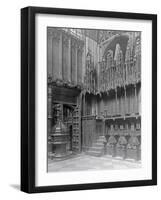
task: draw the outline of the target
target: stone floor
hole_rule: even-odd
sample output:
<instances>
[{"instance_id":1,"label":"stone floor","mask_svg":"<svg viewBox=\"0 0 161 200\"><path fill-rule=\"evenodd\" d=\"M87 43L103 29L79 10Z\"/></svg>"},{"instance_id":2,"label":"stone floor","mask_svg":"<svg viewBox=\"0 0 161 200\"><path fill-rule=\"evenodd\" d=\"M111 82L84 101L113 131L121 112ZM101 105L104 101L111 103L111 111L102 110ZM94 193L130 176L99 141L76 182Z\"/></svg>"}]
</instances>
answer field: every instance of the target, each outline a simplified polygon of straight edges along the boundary
<instances>
[{"instance_id":1,"label":"stone floor","mask_svg":"<svg viewBox=\"0 0 161 200\"><path fill-rule=\"evenodd\" d=\"M105 155L106 156L96 157L92 156L82 153L78 155L76 155L68 159L60 161L48 160L48 172L56 172L73 171L92 170L105 170L110 169L108 170L115 169L127 169L140 168L141 166L141 162L136 161L132 160L122 160L122 158L113 158L109 156Z\"/></svg>"}]
</instances>

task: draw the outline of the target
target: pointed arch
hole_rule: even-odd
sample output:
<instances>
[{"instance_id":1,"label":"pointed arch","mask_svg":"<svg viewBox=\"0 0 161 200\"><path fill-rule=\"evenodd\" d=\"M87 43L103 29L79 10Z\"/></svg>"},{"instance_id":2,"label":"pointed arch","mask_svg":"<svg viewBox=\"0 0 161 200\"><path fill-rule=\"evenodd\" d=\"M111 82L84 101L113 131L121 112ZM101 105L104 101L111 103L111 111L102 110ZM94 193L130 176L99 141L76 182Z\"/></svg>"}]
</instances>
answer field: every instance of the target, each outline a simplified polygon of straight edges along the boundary
<instances>
[{"instance_id":1,"label":"pointed arch","mask_svg":"<svg viewBox=\"0 0 161 200\"><path fill-rule=\"evenodd\" d=\"M124 83L124 79L123 74L124 70L124 66L123 53L121 49L120 44L117 43L116 46L114 58L114 60L116 67L115 77L116 85L119 86L123 85Z\"/></svg>"},{"instance_id":2,"label":"pointed arch","mask_svg":"<svg viewBox=\"0 0 161 200\"><path fill-rule=\"evenodd\" d=\"M117 142L116 138L114 136L110 136L108 140L108 143L111 144L116 144Z\"/></svg>"},{"instance_id":3,"label":"pointed arch","mask_svg":"<svg viewBox=\"0 0 161 200\"><path fill-rule=\"evenodd\" d=\"M141 40L139 35L136 39L135 45L134 60L134 64L136 72L136 80L138 83L141 79Z\"/></svg>"},{"instance_id":4,"label":"pointed arch","mask_svg":"<svg viewBox=\"0 0 161 200\"><path fill-rule=\"evenodd\" d=\"M136 146L140 145L140 143L137 137L135 136L131 136L128 141L129 144L132 145Z\"/></svg>"},{"instance_id":5,"label":"pointed arch","mask_svg":"<svg viewBox=\"0 0 161 200\"><path fill-rule=\"evenodd\" d=\"M133 45L132 38L129 38L127 45L125 56L125 63L130 62L132 60L133 56Z\"/></svg>"},{"instance_id":6,"label":"pointed arch","mask_svg":"<svg viewBox=\"0 0 161 200\"><path fill-rule=\"evenodd\" d=\"M123 52L122 51L119 43L116 44L115 53L114 60L116 63L116 65L118 65L122 63L123 61Z\"/></svg>"},{"instance_id":7,"label":"pointed arch","mask_svg":"<svg viewBox=\"0 0 161 200\"><path fill-rule=\"evenodd\" d=\"M110 50L115 51L116 47L116 44L119 44L122 50L123 54L124 55L125 55L125 51L126 51L127 44L129 37L130 36L126 33L122 33L124 34L119 34L115 35L107 40L101 47L102 47L102 55L103 59L107 54L107 52Z\"/></svg>"},{"instance_id":8,"label":"pointed arch","mask_svg":"<svg viewBox=\"0 0 161 200\"><path fill-rule=\"evenodd\" d=\"M106 60L106 64L107 68L110 68L113 64L113 52L110 48L110 50L108 50L105 58Z\"/></svg>"},{"instance_id":9,"label":"pointed arch","mask_svg":"<svg viewBox=\"0 0 161 200\"><path fill-rule=\"evenodd\" d=\"M133 80L133 64L134 58L133 60L134 56L134 38L131 36L130 35L128 42L125 55L125 63L126 79L126 84L128 84L132 82Z\"/></svg>"},{"instance_id":10,"label":"pointed arch","mask_svg":"<svg viewBox=\"0 0 161 200\"><path fill-rule=\"evenodd\" d=\"M119 145L126 145L127 143L127 141L125 137L124 136L120 136L118 142Z\"/></svg>"}]
</instances>

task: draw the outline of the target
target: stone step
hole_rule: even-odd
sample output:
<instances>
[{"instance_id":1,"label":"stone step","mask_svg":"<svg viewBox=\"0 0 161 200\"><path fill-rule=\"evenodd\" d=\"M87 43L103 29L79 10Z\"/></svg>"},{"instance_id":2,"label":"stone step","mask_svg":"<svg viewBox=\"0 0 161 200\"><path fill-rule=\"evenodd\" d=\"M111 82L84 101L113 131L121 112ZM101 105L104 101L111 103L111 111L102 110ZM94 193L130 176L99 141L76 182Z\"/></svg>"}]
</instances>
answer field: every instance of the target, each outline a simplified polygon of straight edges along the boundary
<instances>
[{"instance_id":1,"label":"stone step","mask_svg":"<svg viewBox=\"0 0 161 200\"><path fill-rule=\"evenodd\" d=\"M100 136L92 145L86 153L87 155L96 156L102 156L104 152L104 143L106 140L104 136Z\"/></svg>"}]
</instances>

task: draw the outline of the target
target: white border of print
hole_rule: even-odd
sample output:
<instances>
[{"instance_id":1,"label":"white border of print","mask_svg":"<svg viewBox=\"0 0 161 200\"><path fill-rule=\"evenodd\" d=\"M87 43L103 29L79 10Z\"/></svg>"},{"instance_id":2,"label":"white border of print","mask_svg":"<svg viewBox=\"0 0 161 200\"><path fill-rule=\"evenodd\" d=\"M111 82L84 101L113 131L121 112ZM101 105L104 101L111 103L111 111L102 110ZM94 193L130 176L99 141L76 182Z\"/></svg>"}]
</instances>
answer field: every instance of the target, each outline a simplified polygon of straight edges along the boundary
<instances>
[{"instance_id":1,"label":"white border of print","mask_svg":"<svg viewBox=\"0 0 161 200\"><path fill-rule=\"evenodd\" d=\"M60 15L40 14L36 14L36 36L35 34L36 42L36 87L36 143L35 156L36 178L35 182L36 186L51 186L58 185L77 184L88 183L111 182L123 181L146 180L152 178L152 119L152 74L152 24L150 20L132 20L112 18L86 17L66 16ZM141 31L142 40L141 38L142 62L142 81L141 90L142 102L141 106L142 114L141 113L142 119L142 167L137 169L123 170L110 170L90 171L47 173L47 133L47 99L46 97L47 91L47 26L56 27L64 27L83 28L123 30L137 31Z\"/></svg>"}]
</instances>

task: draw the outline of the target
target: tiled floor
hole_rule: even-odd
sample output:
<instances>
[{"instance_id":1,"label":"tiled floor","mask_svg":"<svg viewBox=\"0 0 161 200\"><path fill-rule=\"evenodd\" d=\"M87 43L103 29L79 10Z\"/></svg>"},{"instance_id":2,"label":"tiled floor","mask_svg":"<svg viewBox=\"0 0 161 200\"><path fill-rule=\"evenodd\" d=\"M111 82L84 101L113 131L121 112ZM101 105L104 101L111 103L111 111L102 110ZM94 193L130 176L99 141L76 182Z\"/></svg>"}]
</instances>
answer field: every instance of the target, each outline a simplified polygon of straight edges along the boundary
<instances>
[{"instance_id":1,"label":"tiled floor","mask_svg":"<svg viewBox=\"0 0 161 200\"><path fill-rule=\"evenodd\" d=\"M91 170L95 170L118 169L125 169L140 168L141 166L141 162L137 162L128 160L124 160L117 158L113 158L106 155L101 157L96 157L88 155L82 153L78 155L68 159L60 161L49 160L48 163L48 172L54 172L73 171Z\"/></svg>"}]
</instances>

